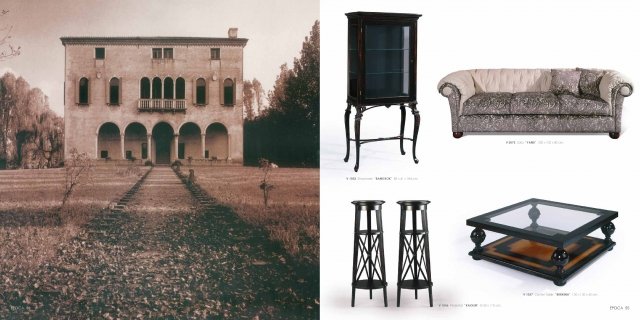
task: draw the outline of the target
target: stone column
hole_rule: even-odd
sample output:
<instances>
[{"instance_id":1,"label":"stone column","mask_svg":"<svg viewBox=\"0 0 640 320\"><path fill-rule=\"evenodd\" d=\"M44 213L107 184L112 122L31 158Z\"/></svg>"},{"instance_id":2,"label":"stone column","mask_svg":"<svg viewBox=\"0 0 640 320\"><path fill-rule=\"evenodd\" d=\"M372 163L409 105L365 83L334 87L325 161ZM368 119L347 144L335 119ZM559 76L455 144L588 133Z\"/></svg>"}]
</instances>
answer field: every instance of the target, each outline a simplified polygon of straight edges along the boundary
<instances>
[{"instance_id":1,"label":"stone column","mask_svg":"<svg viewBox=\"0 0 640 320\"><path fill-rule=\"evenodd\" d=\"M95 144L96 154L96 159L100 159L99 141L99 134L96 134Z\"/></svg>"},{"instance_id":2,"label":"stone column","mask_svg":"<svg viewBox=\"0 0 640 320\"><path fill-rule=\"evenodd\" d=\"M174 137L174 150L175 154L174 155L176 160L179 159L178 154L178 150L179 150L178 146L179 142L179 134L175 134Z\"/></svg>"},{"instance_id":3,"label":"stone column","mask_svg":"<svg viewBox=\"0 0 640 320\"><path fill-rule=\"evenodd\" d=\"M123 134L120 135L121 153L121 159L125 160L125 135Z\"/></svg>"},{"instance_id":4,"label":"stone column","mask_svg":"<svg viewBox=\"0 0 640 320\"><path fill-rule=\"evenodd\" d=\"M149 134L147 136L147 157L146 159L150 160L152 159L151 152L151 146L152 136L153 135Z\"/></svg>"},{"instance_id":5,"label":"stone column","mask_svg":"<svg viewBox=\"0 0 640 320\"><path fill-rule=\"evenodd\" d=\"M202 158L205 159L205 152L206 146L205 142L206 134L201 134L201 148Z\"/></svg>"}]
</instances>

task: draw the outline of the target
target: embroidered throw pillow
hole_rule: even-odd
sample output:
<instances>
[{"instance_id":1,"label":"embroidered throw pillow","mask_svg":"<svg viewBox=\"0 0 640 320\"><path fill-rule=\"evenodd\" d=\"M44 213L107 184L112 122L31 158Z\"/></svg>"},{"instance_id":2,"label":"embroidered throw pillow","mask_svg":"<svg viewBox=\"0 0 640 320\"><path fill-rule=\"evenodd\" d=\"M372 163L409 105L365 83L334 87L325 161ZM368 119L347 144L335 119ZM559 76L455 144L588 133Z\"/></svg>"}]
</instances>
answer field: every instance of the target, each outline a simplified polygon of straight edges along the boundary
<instances>
[{"instance_id":1,"label":"embroidered throw pillow","mask_svg":"<svg viewBox=\"0 0 640 320\"><path fill-rule=\"evenodd\" d=\"M570 94L579 95L579 84L581 73L581 71L573 70L563 70L551 69L551 78L550 91L555 94Z\"/></svg>"},{"instance_id":2,"label":"embroidered throw pillow","mask_svg":"<svg viewBox=\"0 0 640 320\"><path fill-rule=\"evenodd\" d=\"M586 95L598 97L600 96L599 87L603 74L603 71L597 70L582 69L578 69L581 73L579 83L579 90L582 95Z\"/></svg>"}]
</instances>

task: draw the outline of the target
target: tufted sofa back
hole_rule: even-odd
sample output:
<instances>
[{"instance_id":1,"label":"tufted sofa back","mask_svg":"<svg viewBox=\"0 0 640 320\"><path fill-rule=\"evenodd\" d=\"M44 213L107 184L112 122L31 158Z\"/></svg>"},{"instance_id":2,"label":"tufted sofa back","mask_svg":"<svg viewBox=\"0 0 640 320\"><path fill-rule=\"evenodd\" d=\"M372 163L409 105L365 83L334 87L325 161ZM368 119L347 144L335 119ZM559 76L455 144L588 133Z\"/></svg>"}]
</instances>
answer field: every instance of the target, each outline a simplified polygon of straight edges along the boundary
<instances>
[{"instance_id":1,"label":"tufted sofa back","mask_svg":"<svg viewBox=\"0 0 640 320\"><path fill-rule=\"evenodd\" d=\"M476 93L495 92L507 92L511 93L522 92L542 92L549 91L551 80L551 69L475 69L473 70L468 70L473 80Z\"/></svg>"}]
</instances>

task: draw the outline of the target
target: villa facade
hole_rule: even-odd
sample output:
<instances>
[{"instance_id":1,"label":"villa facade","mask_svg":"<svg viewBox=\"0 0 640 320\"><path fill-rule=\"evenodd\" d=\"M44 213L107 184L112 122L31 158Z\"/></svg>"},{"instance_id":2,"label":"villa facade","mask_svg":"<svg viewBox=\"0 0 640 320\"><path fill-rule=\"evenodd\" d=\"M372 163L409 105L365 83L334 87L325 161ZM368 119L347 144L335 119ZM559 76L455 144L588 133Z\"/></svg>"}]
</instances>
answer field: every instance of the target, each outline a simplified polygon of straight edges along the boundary
<instances>
[{"instance_id":1,"label":"villa facade","mask_svg":"<svg viewBox=\"0 0 640 320\"><path fill-rule=\"evenodd\" d=\"M248 40L237 36L237 29L231 28L226 38L170 37L61 37L65 50L65 159L73 148L96 159L117 160L130 159L149 160L157 164L168 164L177 159L206 159L243 163L243 110L242 106L243 66L243 50Z\"/></svg>"}]
</instances>

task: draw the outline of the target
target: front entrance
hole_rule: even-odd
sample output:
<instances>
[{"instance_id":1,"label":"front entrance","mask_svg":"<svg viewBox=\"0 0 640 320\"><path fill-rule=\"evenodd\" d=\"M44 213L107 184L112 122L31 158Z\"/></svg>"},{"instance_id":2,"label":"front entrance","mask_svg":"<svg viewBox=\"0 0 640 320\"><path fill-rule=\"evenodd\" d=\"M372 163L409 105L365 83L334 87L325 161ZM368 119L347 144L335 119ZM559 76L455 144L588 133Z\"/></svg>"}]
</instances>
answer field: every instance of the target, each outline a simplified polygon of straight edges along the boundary
<instances>
[{"instance_id":1,"label":"front entrance","mask_svg":"<svg viewBox=\"0 0 640 320\"><path fill-rule=\"evenodd\" d=\"M155 154L156 164L170 164L171 147L172 141L174 135L172 127L166 123L162 122L157 124L154 128L152 133L155 144Z\"/></svg>"}]
</instances>

